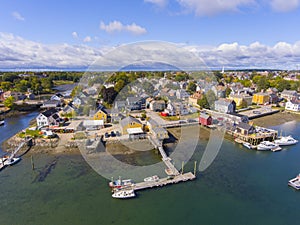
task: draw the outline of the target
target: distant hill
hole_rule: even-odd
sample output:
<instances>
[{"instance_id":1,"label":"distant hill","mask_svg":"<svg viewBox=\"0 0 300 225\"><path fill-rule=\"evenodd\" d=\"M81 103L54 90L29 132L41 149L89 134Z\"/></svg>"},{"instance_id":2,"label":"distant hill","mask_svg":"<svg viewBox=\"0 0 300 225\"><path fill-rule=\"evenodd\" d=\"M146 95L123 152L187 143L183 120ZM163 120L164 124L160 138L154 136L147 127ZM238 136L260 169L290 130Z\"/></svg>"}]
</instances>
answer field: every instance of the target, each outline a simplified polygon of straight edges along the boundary
<instances>
[{"instance_id":1,"label":"distant hill","mask_svg":"<svg viewBox=\"0 0 300 225\"><path fill-rule=\"evenodd\" d=\"M156 62L138 62L140 63L136 63L128 65L120 69L120 71L183 71L177 67L166 63Z\"/></svg>"}]
</instances>

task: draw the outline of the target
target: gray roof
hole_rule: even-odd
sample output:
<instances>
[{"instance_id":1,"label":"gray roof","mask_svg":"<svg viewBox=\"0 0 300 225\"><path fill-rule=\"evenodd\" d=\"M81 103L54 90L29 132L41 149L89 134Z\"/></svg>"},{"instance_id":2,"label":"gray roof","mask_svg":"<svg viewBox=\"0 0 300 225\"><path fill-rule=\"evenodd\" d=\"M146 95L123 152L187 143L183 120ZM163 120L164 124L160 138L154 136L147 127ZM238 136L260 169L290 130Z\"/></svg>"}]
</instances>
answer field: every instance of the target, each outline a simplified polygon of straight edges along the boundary
<instances>
[{"instance_id":1,"label":"gray roof","mask_svg":"<svg viewBox=\"0 0 300 225\"><path fill-rule=\"evenodd\" d=\"M216 101L215 100L215 105L219 105L228 106L233 102L233 100L225 99L222 98L220 99Z\"/></svg>"},{"instance_id":2,"label":"gray roof","mask_svg":"<svg viewBox=\"0 0 300 225\"><path fill-rule=\"evenodd\" d=\"M155 127L157 128L153 128L153 131L154 133L167 132L166 129L165 129L161 127Z\"/></svg>"},{"instance_id":3,"label":"gray roof","mask_svg":"<svg viewBox=\"0 0 300 225\"><path fill-rule=\"evenodd\" d=\"M160 125L156 122L158 121L156 121L151 118L147 121L147 122L153 126L157 126Z\"/></svg>"},{"instance_id":4,"label":"gray roof","mask_svg":"<svg viewBox=\"0 0 300 225\"><path fill-rule=\"evenodd\" d=\"M201 118L207 119L211 116L205 113L200 113L200 118Z\"/></svg>"},{"instance_id":5,"label":"gray roof","mask_svg":"<svg viewBox=\"0 0 300 225\"><path fill-rule=\"evenodd\" d=\"M129 116L125 118L120 121L121 128L122 127L123 127L127 125L128 124L133 122L141 124L141 122L137 119L133 117Z\"/></svg>"},{"instance_id":6,"label":"gray roof","mask_svg":"<svg viewBox=\"0 0 300 225\"><path fill-rule=\"evenodd\" d=\"M238 124L237 127L245 130L250 130L251 128L255 128L247 123L244 123L242 122Z\"/></svg>"}]
</instances>

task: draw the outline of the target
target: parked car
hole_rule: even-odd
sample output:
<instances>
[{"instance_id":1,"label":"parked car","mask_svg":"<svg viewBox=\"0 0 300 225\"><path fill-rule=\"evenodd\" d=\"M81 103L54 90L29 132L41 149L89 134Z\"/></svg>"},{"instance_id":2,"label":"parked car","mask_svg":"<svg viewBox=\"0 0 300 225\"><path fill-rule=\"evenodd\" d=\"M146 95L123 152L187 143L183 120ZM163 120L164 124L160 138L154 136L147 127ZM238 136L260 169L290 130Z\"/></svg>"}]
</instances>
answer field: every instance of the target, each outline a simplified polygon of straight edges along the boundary
<instances>
[{"instance_id":1,"label":"parked car","mask_svg":"<svg viewBox=\"0 0 300 225\"><path fill-rule=\"evenodd\" d=\"M116 136L121 136L120 132L118 131L114 132L116 133Z\"/></svg>"},{"instance_id":2,"label":"parked car","mask_svg":"<svg viewBox=\"0 0 300 225\"><path fill-rule=\"evenodd\" d=\"M104 138L109 138L109 134L106 132L104 136L106 137Z\"/></svg>"}]
</instances>

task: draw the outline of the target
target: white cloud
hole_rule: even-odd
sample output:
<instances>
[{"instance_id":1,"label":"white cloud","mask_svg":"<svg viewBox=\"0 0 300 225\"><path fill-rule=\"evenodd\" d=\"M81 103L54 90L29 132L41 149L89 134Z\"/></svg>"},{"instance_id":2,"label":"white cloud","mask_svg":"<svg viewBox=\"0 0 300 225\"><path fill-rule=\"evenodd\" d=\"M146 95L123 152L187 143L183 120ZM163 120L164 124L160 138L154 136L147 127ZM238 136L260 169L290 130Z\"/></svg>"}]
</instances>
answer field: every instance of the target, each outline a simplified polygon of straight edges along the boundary
<instances>
[{"instance_id":1,"label":"white cloud","mask_svg":"<svg viewBox=\"0 0 300 225\"><path fill-rule=\"evenodd\" d=\"M73 38L77 39L78 37L77 31L76 33L75 31L73 32L72 33Z\"/></svg>"},{"instance_id":2,"label":"white cloud","mask_svg":"<svg viewBox=\"0 0 300 225\"><path fill-rule=\"evenodd\" d=\"M0 32L0 69L12 69L17 68L21 69L32 68L85 68L92 64L94 61L98 61L100 66L113 66L113 68L120 68L134 62L138 62L142 60L165 62L180 68L190 67L196 64L194 58L190 54L196 55L206 63L208 67L212 69L225 67L234 69L247 68L260 68L295 69L300 61L300 42L293 43L279 42L272 46L265 45L258 42L251 43L250 45L242 45L236 42L232 43L226 43L216 46L194 46L188 45L170 44L163 42L152 42L138 43L134 45L122 45L116 49L109 46L102 46L101 48L91 47L84 45L55 44L45 44L24 39L23 38L12 34ZM104 52L111 51L103 57ZM112 49L116 50L110 51Z\"/></svg>"},{"instance_id":3,"label":"white cloud","mask_svg":"<svg viewBox=\"0 0 300 225\"><path fill-rule=\"evenodd\" d=\"M300 3L300 0L271 0L270 3L273 10L280 12L286 12L294 10L299 7Z\"/></svg>"},{"instance_id":4,"label":"white cloud","mask_svg":"<svg viewBox=\"0 0 300 225\"><path fill-rule=\"evenodd\" d=\"M240 7L244 6L248 6L254 4L255 4L255 0L222 0L224 1L216 0L177 0L180 5L182 6L187 10L194 13L199 16L208 16L213 15L224 12L234 11L238 11Z\"/></svg>"},{"instance_id":5,"label":"white cloud","mask_svg":"<svg viewBox=\"0 0 300 225\"><path fill-rule=\"evenodd\" d=\"M15 11L12 13L12 15L15 19L20 21L24 21L25 19L19 12Z\"/></svg>"},{"instance_id":6,"label":"white cloud","mask_svg":"<svg viewBox=\"0 0 300 225\"><path fill-rule=\"evenodd\" d=\"M144 0L144 2L149 3L151 3L160 7L164 7L166 4L167 6L168 0Z\"/></svg>"},{"instance_id":7,"label":"white cloud","mask_svg":"<svg viewBox=\"0 0 300 225\"><path fill-rule=\"evenodd\" d=\"M91 42L92 40L90 36L86 36L83 40L85 42Z\"/></svg>"},{"instance_id":8,"label":"white cloud","mask_svg":"<svg viewBox=\"0 0 300 225\"><path fill-rule=\"evenodd\" d=\"M83 45L55 44L44 44L24 39L18 36L8 33L0 33L0 69L11 68L47 68L45 67L54 68L80 68L88 66L100 56L103 54L101 49L97 48L93 48Z\"/></svg>"},{"instance_id":9,"label":"white cloud","mask_svg":"<svg viewBox=\"0 0 300 225\"><path fill-rule=\"evenodd\" d=\"M136 35L140 35L145 33L147 32L146 29L134 23L133 23L129 25L123 25L120 21L116 21L116 20L111 22L106 25L102 20L100 24L100 29L105 31L109 33L111 33L125 31L129 32Z\"/></svg>"}]
</instances>

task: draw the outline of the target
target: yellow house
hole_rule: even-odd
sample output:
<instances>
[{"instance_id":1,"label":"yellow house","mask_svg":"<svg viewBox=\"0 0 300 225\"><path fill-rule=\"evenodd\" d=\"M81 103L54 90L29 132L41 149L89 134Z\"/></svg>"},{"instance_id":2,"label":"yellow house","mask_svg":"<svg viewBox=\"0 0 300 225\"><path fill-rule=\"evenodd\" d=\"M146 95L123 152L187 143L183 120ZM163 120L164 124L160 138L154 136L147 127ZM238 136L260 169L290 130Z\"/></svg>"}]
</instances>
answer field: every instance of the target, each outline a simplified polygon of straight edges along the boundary
<instances>
[{"instance_id":1,"label":"yellow house","mask_svg":"<svg viewBox=\"0 0 300 225\"><path fill-rule=\"evenodd\" d=\"M270 102L270 97L268 93L257 93L253 95L253 97L252 102L256 104L265 104Z\"/></svg>"},{"instance_id":2,"label":"yellow house","mask_svg":"<svg viewBox=\"0 0 300 225\"><path fill-rule=\"evenodd\" d=\"M101 108L103 109L100 109L94 114L93 119L96 120L104 120L102 121L107 122L107 119L108 115L106 111L104 110L106 109Z\"/></svg>"},{"instance_id":3,"label":"yellow house","mask_svg":"<svg viewBox=\"0 0 300 225\"><path fill-rule=\"evenodd\" d=\"M232 94L230 95L229 95L228 99L232 100L236 102L236 106L238 107L243 106L248 106L252 104L252 96L251 96L247 94Z\"/></svg>"},{"instance_id":4,"label":"yellow house","mask_svg":"<svg viewBox=\"0 0 300 225\"><path fill-rule=\"evenodd\" d=\"M129 116L125 118L120 121L120 128L121 126L122 135L128 134L128 129L131 130L133 129L131 128L138 128L134 130L136 130L136 132L144 133L143 132L143 124L137 119L133 117Z\"/></svg>"}]
</instances>

